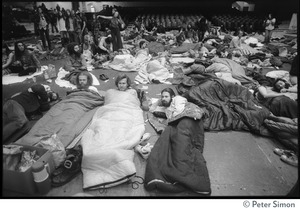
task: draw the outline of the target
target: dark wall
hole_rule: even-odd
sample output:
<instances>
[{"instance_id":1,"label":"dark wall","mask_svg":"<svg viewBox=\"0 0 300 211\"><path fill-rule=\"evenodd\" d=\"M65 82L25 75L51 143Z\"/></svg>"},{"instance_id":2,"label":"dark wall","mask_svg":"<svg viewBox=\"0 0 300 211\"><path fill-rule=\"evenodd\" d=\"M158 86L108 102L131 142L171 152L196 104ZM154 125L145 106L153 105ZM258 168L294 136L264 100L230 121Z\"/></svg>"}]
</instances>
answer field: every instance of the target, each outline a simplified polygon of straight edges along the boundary
<instances>
[{"instance_id":1,"label":"dark wall","mask_svg":"<svg viewBox=\"0 0 300 211\"><path fill-rule=\"evenodd\" d=\"M259 13L265 13L266 15L271 12L272 13L274 14L274 17L276 17L281 20L290 20L292 16L293 13L299 13L299 0L280 0L282 1L274 0L276 1L268 0L263 0L261 1L257 1L255 7L255 11Z\"/></svg>"}]
</instances>

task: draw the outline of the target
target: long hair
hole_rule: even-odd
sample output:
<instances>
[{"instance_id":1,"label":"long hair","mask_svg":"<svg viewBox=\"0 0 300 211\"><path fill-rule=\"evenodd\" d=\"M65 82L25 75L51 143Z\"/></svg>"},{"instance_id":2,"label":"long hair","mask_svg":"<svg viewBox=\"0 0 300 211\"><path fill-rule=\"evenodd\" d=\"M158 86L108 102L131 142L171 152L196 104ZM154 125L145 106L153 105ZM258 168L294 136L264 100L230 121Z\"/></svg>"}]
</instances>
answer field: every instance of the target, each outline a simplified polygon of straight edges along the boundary
<instances>
[{"instance_id":1,"label":"long hair","mask_svg":"<svg viewBox=\"0 0 300 211\"><path fill-rule=\"evenodd\" d=\"M273 84L273 91L278 92L280 92L281 89L278 89L276 86L277 82L280 81L284 82L285 83L285 87L287 90L290 86L289 82L288 84L287 81L281 78L277 78Z\"/></svg>"},{"instance_id":2,"label":"long hair","mask_svg":"<svg viewBox=\"0 0 300 211\"><path fill-rule=\"evenodd\" d=\"M10 53L11 52L7 45L8 44L2 43L2 49L5 48L6 52L4 53L8 56Z\"/></svg>"},{"instance_id":3,"label":"long hair","mask_svg":"<svg viewBox=\"0 0 300 211\"><path fill-rule=\"evenodd\" d=\"M77 56L81 54L81 51L77 52L79 53L75 52L74 48L77 44L80 48L80 45L78 43L74 42L71 43L67 45L67 50L70 56Z\"/></svg>"},{"instance_id":4,"label":"long hair","mask_svg":"<svg viewBox=\"0 0 300 211\"><path fill-rule=\"evenodd\" d=\"M169 93L171 98L175 96L175 93L172 88L166 88L162 90L161 93L162 94L164 92L168 92Z\"/></svg>"},{"instance_id":5,"label":"long hair","mask_svg":"<svg viewBox=\"0 0 300 211\"><path fill-rule=\"evenodd\" d=\"M93 79L91 74L87 71L83 71L79 73L76 78L76 83L78 86L79 82L79 76L83 75L87 76L87 87L92 86L93 82Z\"/></svg>"},{"instance_id":6,"label":"long hair","mask_svg":"<svg viewBox=\"0 0 300 211\"><path fill-rule=\"evenodd\" d=\"M18 45L19 43L23 44L24 48L24 53L26 50L26 46L23 42L19 41L17 42L15 42L15 48L14 46L15 56L16 60L20 59L20 58L22 54L23 53L19 50Z\"/></svg>"},{"instance_id":7,"label":"long hair","mask_svg":"<svg viewBox=\"0 0 300 211\"><path fill-rule=\"evenodd\" d=\"M118 75L115 81L115 84L118 88L118 85L119 81L120 81L125 78L127 79L127 87L128 89L131 85L131 80L126 74L122 73Z\"/></svg>"}]
</instances>

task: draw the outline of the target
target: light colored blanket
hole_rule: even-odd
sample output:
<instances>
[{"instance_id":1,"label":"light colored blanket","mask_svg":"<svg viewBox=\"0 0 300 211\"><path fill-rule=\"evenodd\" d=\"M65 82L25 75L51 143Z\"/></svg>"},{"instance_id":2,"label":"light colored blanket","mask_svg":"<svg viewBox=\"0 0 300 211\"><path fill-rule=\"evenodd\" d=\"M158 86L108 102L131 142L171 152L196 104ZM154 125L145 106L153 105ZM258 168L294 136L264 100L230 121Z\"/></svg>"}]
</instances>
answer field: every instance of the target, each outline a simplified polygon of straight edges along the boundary
<instances>
[{"instance_id":1,"label":"light colored blanket","mask_svg":"<svg viewBox=\"0 0 300 211\"><path fill-rule=\"evenodd\" d=\"M30 79L36 76L43 74L45 69L48 67L46 66L42 66L41 69L41 71L33 73L32 75L20 76L19 77L17 73L13 73L6 75L2 76L2 84L5 85L11 84L18 83L25 81L26 79Z\"/></svg>"},{"instance_id":2,"label":"light colored blanket","mask_svg":"<svg viewBox=\"0 0 300 211\"><path fill-rule=\"evenodd\" d=\"M233 78L238 80L242 83L241 84L253 83L254 82L253 79L247 76L246 76L244 68L240 65L234 61L230 59L224 58L214 58L211 60L215 63L218 63L226 65L229 68ZM214 72L219 72L217 71L216 71Z\"/></svg>"},{"instance_id":3,"label":"light colored blanket","mask_svg":"<svg viewBox=\"0 0 300 211\"><path fill-rule=\"evenodd\" d=\"M141 138L145 130L143 115L143 112L140 107L140 103L136 95L131 94L133 93L110 89L106 92L105 99L105 105L99 108L95 114L91 123L83 135L81 141L83 149L83 156L81 168L83 173L83 189L94 189L114 186L120 184L120 180L124 182L131 176L135 175L136 169L133 160L134 154L133 147L139 144Z\"/></svg>"},{"instance_id":4,"label":"light colored blanket","mask_svg":"<svg viewBox=\"0 0 300 211\"><path fill-rule=\"evenodd\" d=\"M142 55L138 55L135 57L130 54L126 54L122 55L116 55L113 60L112 62L106 63L102 65L107 68L111 68L118 71L127 72L134 72L138 71L144 66L148 63L151 58L151 55L146 55L148 56Z\"/></svg>"},{"instance_id":5,"label":"light colored blanket","mask_svg":"<svg viewBox=\"0 0 300 211\"><path fill-rule=\"evenodd\" d=\"M55 82L58 86L68 88L75 89L77 88L76 85L73 84L68 81L63 79L69 72L65 70L61 67L59 70L57 78L56 77ZM90 71L90 75L91 73L93 80L93 84L91 85L100 85L100 83L98 79L97 79L95 75L93 75Z\"/></svg>"},{"instance_id":6,"label":"light colored blanket","mask_svg":"<svg viewBox=\"0 0 300 211\"><path fill-rule=\"evenodd\" d=\"M165 66L165 62L166 64L165 58L160 58L160 60L152 60L149 62L148 63L146 67L140 69L136 77L135 78L135 82L143 84L146 84L151 83L152 79L160 81L161 83L170 84L170 82L166 80L173 77L173 73L170 73L168 69Z\"/></svg>"}]
</instances>

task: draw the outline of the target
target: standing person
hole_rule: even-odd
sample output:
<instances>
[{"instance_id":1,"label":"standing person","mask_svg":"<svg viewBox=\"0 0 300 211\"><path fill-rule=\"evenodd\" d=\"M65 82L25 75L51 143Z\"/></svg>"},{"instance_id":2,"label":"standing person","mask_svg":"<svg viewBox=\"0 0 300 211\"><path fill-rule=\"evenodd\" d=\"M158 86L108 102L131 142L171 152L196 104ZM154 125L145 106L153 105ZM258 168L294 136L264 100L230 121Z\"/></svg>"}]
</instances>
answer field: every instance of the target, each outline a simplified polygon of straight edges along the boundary
<instances>
[{"instance_id":1,"label":"standing person","mask_svg":"<svg viewBox=\"0 0 300 211\"><path fill-rule=\"evenodd\" d=\"M106 16L100 15L96 16L98 17L111 20L110 21L110 26L112 41L113 47L113 51L118 51L118 50L123 48L123 46L120 32L123 27L124 29L125 25L119 13L116 9L113 9L112 12L113 16Z\"/></svg>"},{"instance_id":2,"label":"standing person","mask_svg":"<svg viewBox=\"0 0 300 211\"><path fill-rule=\"evenodd\" d=\"M274 18L273 17L271 13L269 13L268 16L264 22L265 28L265 38L264 43L268 44L270 41L272 34L273 31L275 27L276 19Z\"/></svg>"},{"instance_id":3,"label":"standing person","mask_svg":"<svg viewBox=\"0 0 300 211\"><path fill-rule=\"evenodd\" d=\"M101 29L101 24L100 20L96 18L96 15L93 15L93 33L95 37L98 37L100 33L99 33Z\"/></svg>"},{"instance_id":4,"label":"standing person","mask_svg":"<svg viewBox=\"0 0 300 211\"><path fill-rule=\"evenodd\" d=\"M61 36L62 46L65 47L68 43L68 34L66 26L66 16L64 15L62 11L58 11L57 21L58 25L58 28Z\"/></svg>"},{"instance_id":5,"label":"standing person","mask_svg":"<svg viewBox=\"0 0 300 211\"><path fill-rule=\"evenodd\" d=\"M75 38L74 23L74 13L73 15L69 9L67 9L66 12L67 16L66 23L66 27L68 31L69 37L69 41L71 42L75 42Z\"/></svg>"},{"instance_id":6,"label":"standing person","mask_svg":"<svg viewBox=\"0 0 300 211\"><path fill-rule=\"evenodd\" d=\"M32 18L32 20L34 24L34 33L37 37L39 35L38 24L36 20L36 15L34 15ZM36 14L38 14L38 9L36 5L33 5L33 13ZM4 13L3 11L2 13Z\"/></svg>"},{"instance_id":7,"label":"standing person","mask_svg":"<svg viewBox=\"0 0 300 211\"><path fill-rule=\"evenodd\" d=\"M203 17L197 22L198 36L199 41L202 41L204 37L205 32L209 31L208 30L208 27L206 18Z\"/></svg>"},{"instance_id":8,"label":"standing person","mask_svg":"<svg viewBox=\"0 0 300 211\"><path fill-rule=\"evenodd\" d=\"M74 42L81 44L80 37L79 38L80 34L80 30L81 32L80 25L80 24L78 20L78 16L73 9L72 11L71 9L71 15L73 16L73 20L74 26L73 24L74 30Z\"/></svg>"},{"instance_id":9,"label":"standing person","mask_svg":"<svg viewBox=\"0 0 300 211\"><path fill-rule=\"evenodd\" d=\"M87 21L84 15L79 12L81 11L76 11L74 22L74 29L76 33L78 38L79 38L79 43L80 45L83 41L83 37L84 31L86 27L86 21Z\"/></svg>"},{"instance_id":10,"label":"standing person","mask_svg":"<svg viewBox=\"0 0 300 211\"><path fill-rule=\"evenodd\" d=\"M39 61L35 56L34 53L30 53L26 48L23 42L19 41L15 43L15 51L12 59L10 64L8 64L12 73L18 73L19 76L29 75L29 73L32 73L38 71L36 70L40 71L41 67L41 65Z\"/></svg>"},{"instance_id":11,"label":"standing person","mask_svg":"<svg viewBox=\"0 0 300 211\"><path fill-rule=\"evenodd\" d=\"M50 20L52 32L54 35L54 28L57 34L59 32L57 26L57 16L58 14L56 9L55 9L51 11L50 14Z\"/></svg>"},{"instance_id":12,"label":"standing person","mask_svg":"<svg viewBox=\"0 0 300 211\"><path fill-rule=\"evenodd\" d=\"M80 38L82 44L83 40L85 33L87 25L87 20L83 12L80 12L79 15L80 31Z\"/></svg>"},{"instance_id":13,"label":"standing person","mask_svg":"<svg viewBox=\"0 0 300 211\"><path fill-rule=\"evenodd\" d=\"M43 10L40 6L38 9L38 14L36 16L36 23L38 24L38 28L39 34L43 44L44 49L48 49L47 48L48 45L49 50L51 50L51 44L49 36L49 28L48 26L50 21L49 18L45 12L43 12ZM46 44L46 39L47 40L47 46Z\"/></svg>"},{"instance_id":14,"label":"standing person","mask_svg":"<svg viewBox=\"0 0 300 211\"><path fill-rule=\"evenodd\" d=\"M36 84L32 86L27 90L14 95L8 100L4 103L3 108L3 134L2 139L4 143L14 132L20 129L28 122L28 118L41 112L46 111L50 109L50 102L58 99L58 94L52 91L49 86L45 86L40 84Z\"/></svg>"}]
</instances>

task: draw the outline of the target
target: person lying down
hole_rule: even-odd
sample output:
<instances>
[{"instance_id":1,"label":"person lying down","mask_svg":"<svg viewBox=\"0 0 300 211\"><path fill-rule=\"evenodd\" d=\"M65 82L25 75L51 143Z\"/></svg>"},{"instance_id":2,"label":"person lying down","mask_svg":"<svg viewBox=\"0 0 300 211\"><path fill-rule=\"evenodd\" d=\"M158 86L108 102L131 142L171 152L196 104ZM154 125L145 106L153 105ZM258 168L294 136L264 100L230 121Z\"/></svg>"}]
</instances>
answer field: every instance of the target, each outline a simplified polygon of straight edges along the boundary
<instances>
[{"instance_id":1,"label":"person lying down","mask_svg":"<svg viewBox=\"0 0 300 211\"><path fill-rule=\"evenodd\" d=\"M136 174L136 169L133 161L134 155L134 148L138 146L145 131L145 128L142 107L147 109L140 101L138 97L140 94L134 89L130 87L130 78L124 74L122 74L117 77L116 82L117 89L109 89L106 93L104 106L99 107L94 115L90 125L84 133L81 140L81 144L83 149L83 155L81 168L83 173L83 189L93 189L110 187L125 182Z\"/></svg>"}]
</instances>

